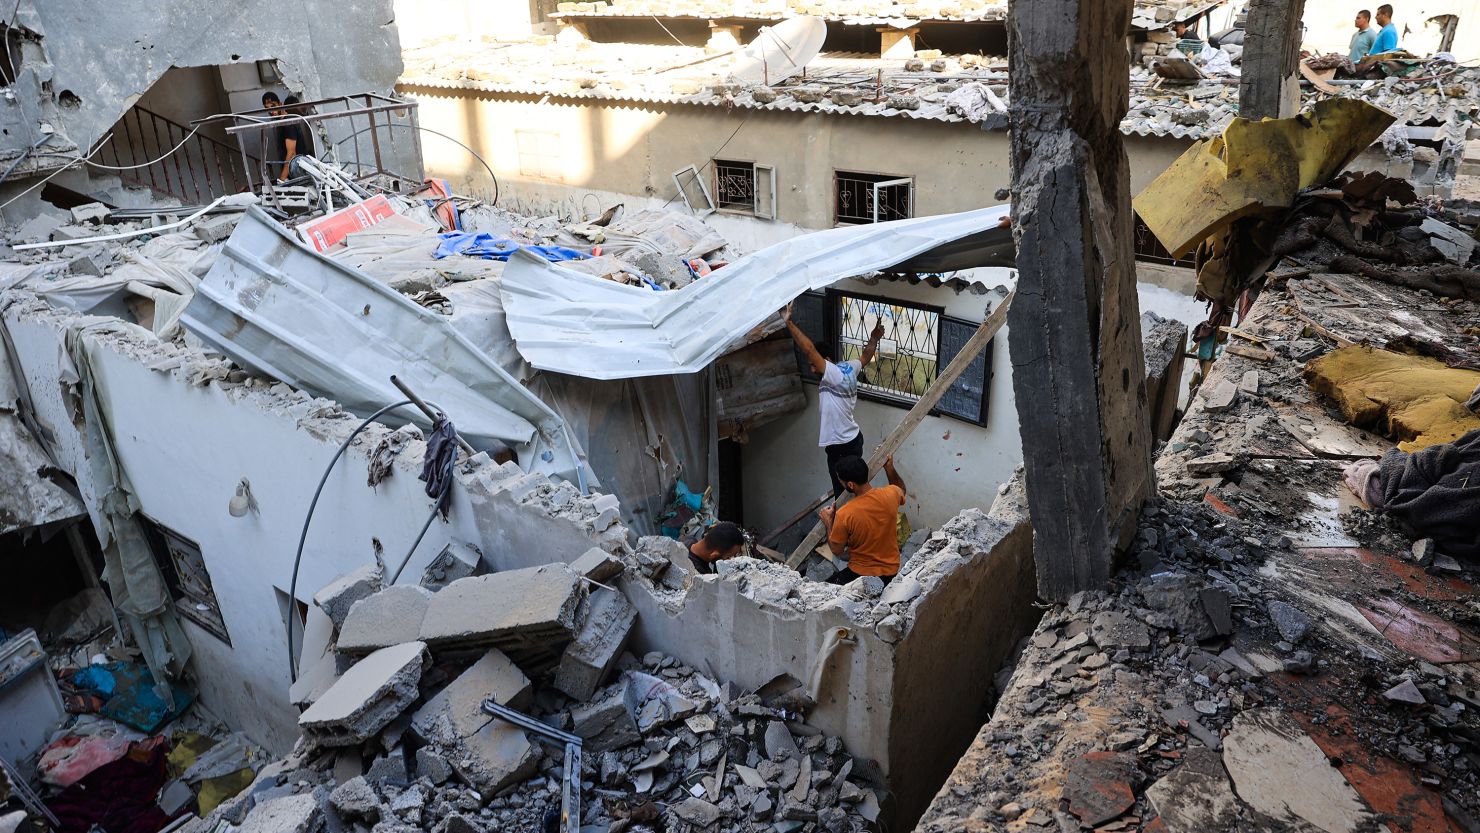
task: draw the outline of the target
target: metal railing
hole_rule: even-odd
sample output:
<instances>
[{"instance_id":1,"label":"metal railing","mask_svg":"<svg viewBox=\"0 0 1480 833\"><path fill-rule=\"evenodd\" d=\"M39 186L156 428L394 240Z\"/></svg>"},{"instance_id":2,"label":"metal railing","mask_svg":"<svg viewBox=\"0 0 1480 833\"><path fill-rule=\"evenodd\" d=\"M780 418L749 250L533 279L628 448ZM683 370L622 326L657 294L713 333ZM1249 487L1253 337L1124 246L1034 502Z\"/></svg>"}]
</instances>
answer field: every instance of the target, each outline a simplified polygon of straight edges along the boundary
<instances>
[{"instance_id":1,"label":"metal railing","mask_svg":"<svg viewBox=\"0 0 1480 833\"><path fill-rule=\"evenodd\" d=\"M237 148L196 131L192 136L192 129L142 107L134 106L124 114L105 137L93 160L104 165L128 169L112 172L126 184L146 187L189 204L205 204L219 196L241 192L249 187L248 169L254 160L244 158ZM164 155L178 144L180 149ZM130 167L157 160L142 167Z\"/></svg>"},{"instance_id":2,"label":"metal railing","mask_svg":"<svg viewBox=\"0 0 1480 833\"><path fill-rule=\"evenodd\" d=\"M409 188L421 188L423 172L416 102L369 92L291 104L290 109L295 115L275 116L267 109L244 111L197 122L227 121L226 133L237 138L240 156L246 163L249 186L270 193L275 179L273 165L282 163L270 151L276 131L288 124L302 124L317 133L320 127L327 136L317 135L314 140L324 158L332 149L334 162L351 170L354 182L394 188L401 184ZM250 156L248 137L257 137L257 145L264 148L261 160Z\"/></svg>"}]
</instances>

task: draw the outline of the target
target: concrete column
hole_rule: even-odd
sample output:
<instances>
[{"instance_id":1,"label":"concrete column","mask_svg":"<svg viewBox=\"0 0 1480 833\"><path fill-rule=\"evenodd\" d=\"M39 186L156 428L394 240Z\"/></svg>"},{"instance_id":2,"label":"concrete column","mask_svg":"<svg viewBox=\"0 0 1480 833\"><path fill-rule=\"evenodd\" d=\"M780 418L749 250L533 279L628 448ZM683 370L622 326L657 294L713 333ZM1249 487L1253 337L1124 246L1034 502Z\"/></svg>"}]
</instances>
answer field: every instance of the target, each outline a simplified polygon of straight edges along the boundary
<instances>
[{"instance_id":1,"label":"concrete column","mask_svg":"<svg viewBox=\"0 0 1480 833\"><path fill-rule=\"evenodd\" d=\"M890 27L881 27L877 29L881 36L880 57L884 59L906 59L914 57L915 49L915 37L918 32L918 28L901 29Z\"/></svg>"},{"instance_id":2,"label":"concrete column","mask_svg":"<svg viewBox=\"0 0 1480 833\"><path fill-rule=\"evenodd\" d=\"M1133 255L1129 171L1119 124L1128 107L1128 55L1121 36L1129 29L1132 0L1013 0L1008 16L1014 211L1018 240L1018 285L1008 322L1014 391L1019 414L1040 595L1061 602L1078 591L1105 586L1117 548L1130 539L1140 507L1154 483Z\"/></svg>"},{"instance_id":3,"label":"concrete column","mask_svg":"<svg viewBox=\"0 0 1480 833\"><path fill-rule=\"evenodd\" d=\"M1248 9L1239 93L1240 115L1250 119L1293 117L1300 110L1298 63L1302 30L1302 17L1305 0L1251 0Z\"/></svg>"}]
</instances>

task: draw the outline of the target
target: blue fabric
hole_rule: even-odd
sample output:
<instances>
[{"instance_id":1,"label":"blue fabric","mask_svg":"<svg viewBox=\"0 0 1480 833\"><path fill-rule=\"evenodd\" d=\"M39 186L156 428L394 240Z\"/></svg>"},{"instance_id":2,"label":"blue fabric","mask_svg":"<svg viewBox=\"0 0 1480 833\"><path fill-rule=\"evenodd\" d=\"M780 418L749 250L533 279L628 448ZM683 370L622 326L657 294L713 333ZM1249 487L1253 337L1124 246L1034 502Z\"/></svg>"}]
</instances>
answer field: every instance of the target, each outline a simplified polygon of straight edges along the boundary
<instances>
[{"instance_id":1,"label":"blue fabric","mask_svg":"<svg viewBox=\"0 0 1480 833\"><path fill-rule=\"evenodd\" d=\"M551 262L558 262L585 259L587 255L575 249L556 246L534 246L522 244L513 240L497 238L490 234L453 231L440 234L441 242L434 254L434 258L440 259L454 255L458 255L504 261L516 250L524 249L538 255Z\"/></svg>"},{"instance_id":2,"label":"blue fabric","mask_svg":"<svg viewBox=\"0 0 1480 833\"><path fill-rule=\"evenodd\" d=\"M1398 32L1394 23L1390 23L1383 27L1377 36L1368 54L1378 54L1398 50Z\"/></svg>"},{"instance_id":3,"label":"blue fabric","mask_svg":"<svg viewBox=\"0 0 1480 833\"><path fill-rule=\"evenodd\" d=\"M105 698L111 697L114 692L117 680L109 666L101 665L90 665L77 671L71 677L72 684L79 689L96 693ZM110 666L121 667L124 663L111 663Z\"/></svg>"}]
</instances>

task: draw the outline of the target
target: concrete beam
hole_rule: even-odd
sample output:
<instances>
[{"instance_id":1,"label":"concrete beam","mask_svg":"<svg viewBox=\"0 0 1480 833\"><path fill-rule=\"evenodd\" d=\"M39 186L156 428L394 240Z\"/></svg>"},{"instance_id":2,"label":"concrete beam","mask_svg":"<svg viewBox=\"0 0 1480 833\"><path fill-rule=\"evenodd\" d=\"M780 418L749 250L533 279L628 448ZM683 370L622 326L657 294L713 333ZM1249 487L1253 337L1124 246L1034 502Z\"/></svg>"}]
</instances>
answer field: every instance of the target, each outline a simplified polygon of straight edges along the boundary
<instances>
[{"instance_id":1,"label":"concrete beam","mask_svg":"<svg viewBox=\"0 0 1480 833\"><path fill-rule=\"evenodd\" d=\"M1300 43L1303 32L1302 19L1305 0L1251 0L1248 9L1239 93L1239 112L1242 117L1254 120L1292 117L1300 110L1300 100L1298 68Z\"/></svg>"},{"instance_id":2,"label":"concrete beam","mask_svg":"<svg viewBox=\"0 0 1480 833\"><path fill-rule=\"evenodd\" d=\"M1110 575L1115 549L1133 533L1136 515L1153 482L1133 254L1128 162L1118 126L1128 106L1128 55L1120 37L1129 27L1131 0L1017 0L1007 15L1013 110L1011 143L1019 269L1017 296L1008 318L1015 398L1019 410L1040 595L1060 602L1076 591L1103 586Z\"/></svg>"}]
</instances>

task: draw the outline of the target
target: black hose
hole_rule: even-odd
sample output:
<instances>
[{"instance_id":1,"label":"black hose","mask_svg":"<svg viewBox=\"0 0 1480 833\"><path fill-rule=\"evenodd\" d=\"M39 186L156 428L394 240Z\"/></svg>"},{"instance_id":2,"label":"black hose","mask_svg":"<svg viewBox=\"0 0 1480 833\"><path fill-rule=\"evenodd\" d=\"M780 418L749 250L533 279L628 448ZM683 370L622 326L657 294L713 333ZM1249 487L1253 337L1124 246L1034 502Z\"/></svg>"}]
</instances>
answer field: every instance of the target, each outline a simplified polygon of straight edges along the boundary
<instances>
[{"instance_id":1,"label":"black hose","mask_svg":"<svg viewBox=\"0 0 1480 833\"><path fill-rule=\"evenodd\" d=\"M349 445L361 432L382 415L397 408L414 404L409 398L384 407L365 419L341 444L326 468L317 486L306 515L295 554L289 594L290 607L296 603L296 588L306 536L319 498L331 472ZM426 522L391 580L390 584L394 584L426 534L450 486L453 477L449 476ZM297 659L294 655L292 633L294 616L291 608L287 620L287 644L290 667L290 681L297 682Z\"/></svg>"}]
</instances>

